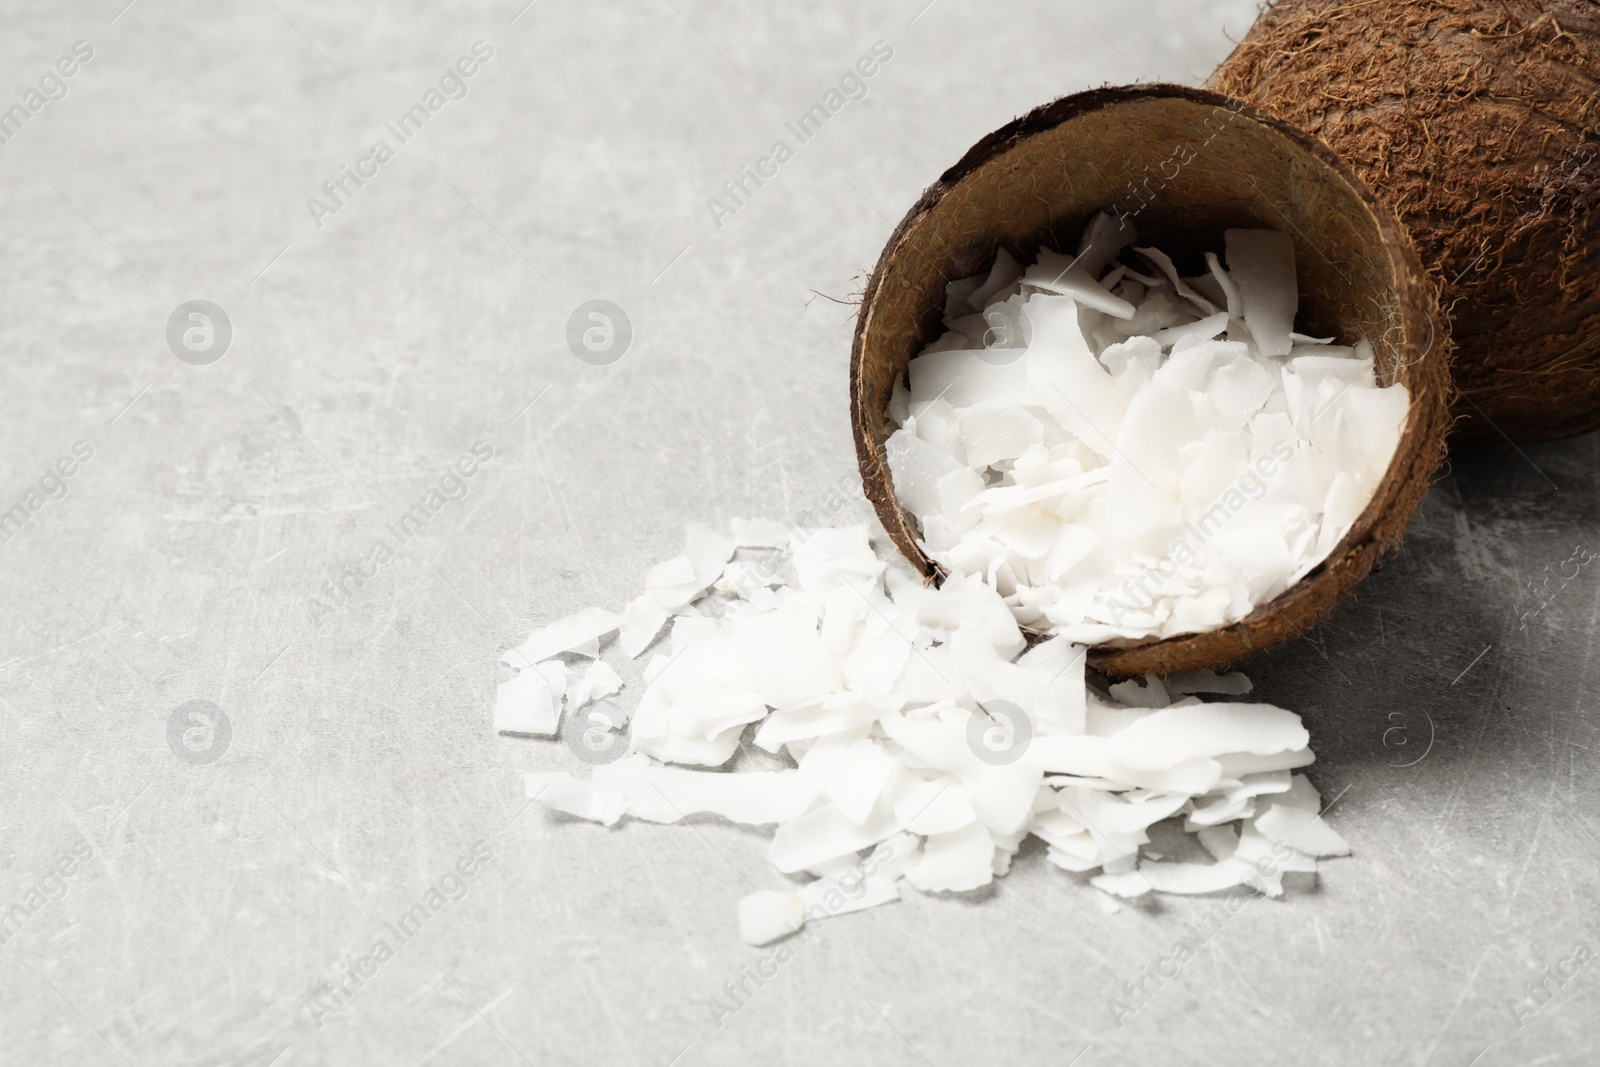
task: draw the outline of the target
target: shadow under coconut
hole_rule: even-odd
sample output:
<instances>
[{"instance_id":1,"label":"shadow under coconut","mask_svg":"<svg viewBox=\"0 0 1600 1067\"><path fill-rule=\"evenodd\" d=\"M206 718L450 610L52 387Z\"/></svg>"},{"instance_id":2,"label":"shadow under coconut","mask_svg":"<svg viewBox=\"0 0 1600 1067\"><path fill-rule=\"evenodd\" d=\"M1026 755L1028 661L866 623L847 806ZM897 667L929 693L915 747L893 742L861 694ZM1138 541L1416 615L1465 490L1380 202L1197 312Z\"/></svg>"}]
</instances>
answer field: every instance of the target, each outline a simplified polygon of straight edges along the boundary
<instances>
[{"instance_id":1,"label":"shadow under coconut","mask_svg":"<svg viewBox=\"0 0 1600 1067\"><path fill-rule=\"evenodd\" d=\"M1249 698L1271 702L1302 714L1318 758L1308 772L1328 803L1348 787L1347 805L1383 803L1386 817L1409 816L1426 838L1465 804L1497 824L1496 834L1519 828L1530 833L1553 788L1559 796L1569 775L1551 762L1572 757L1552 749L1594 744L1600 721L1586 711L1600 667L1600 455L1600 432L1559 441L1518 447L1490 442L1459 444L1420 508L1398 551L1353 594L1302 635L1240 665L1256 685Z\"/></svg>"}]
</instances>

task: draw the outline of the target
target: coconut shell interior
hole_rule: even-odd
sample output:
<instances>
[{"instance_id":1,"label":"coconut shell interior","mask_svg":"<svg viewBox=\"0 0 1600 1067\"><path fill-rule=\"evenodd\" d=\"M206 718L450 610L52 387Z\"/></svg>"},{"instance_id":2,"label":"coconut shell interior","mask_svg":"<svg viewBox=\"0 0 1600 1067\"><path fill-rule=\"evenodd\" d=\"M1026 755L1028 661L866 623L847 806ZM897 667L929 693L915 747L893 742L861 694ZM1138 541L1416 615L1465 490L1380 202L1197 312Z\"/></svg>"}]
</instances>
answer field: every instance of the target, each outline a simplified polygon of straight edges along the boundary
<instances>
[{"instance_id":1,"label":"coconut shell interior","mask_svg":"<svg viewBox=\"0 0 1600 1067\"><path fill-rule=\"evenodd\" d=\"M940 571L917 544L916 521L896 502L884 446L894 427L886 413L892 388L912 358L941 334L946 283L987 270L1001 246L1028 262L1042 245L1070 252L1087 222L1101 209L1129 215L1143 243L1169 251L1183 274L1201 273L1204 250L1221 251L1227 227L1265 227L1288 232L1295 242L1302 328L1352 343L1363 336L1374 343L1380 380L1407 385L1411 410L1395 458L1367 508L1327 560L1299 583L1236 624L1195 635L1095 647L1089 664L1114 677L1220 667L1302 631L1356 585L1397 541L1443 457L1450 387L1447 338L1436 328L1437 307L1409 238L1354 174L1318 142L1269 116L1217 94L1179 86L1148 84L1090 91L1044 105L984 138L924 193L892 234L867 284L854 341L851 375L852 420L865 492L897 548L935 582Z\"/></svg>"}]
</instances>

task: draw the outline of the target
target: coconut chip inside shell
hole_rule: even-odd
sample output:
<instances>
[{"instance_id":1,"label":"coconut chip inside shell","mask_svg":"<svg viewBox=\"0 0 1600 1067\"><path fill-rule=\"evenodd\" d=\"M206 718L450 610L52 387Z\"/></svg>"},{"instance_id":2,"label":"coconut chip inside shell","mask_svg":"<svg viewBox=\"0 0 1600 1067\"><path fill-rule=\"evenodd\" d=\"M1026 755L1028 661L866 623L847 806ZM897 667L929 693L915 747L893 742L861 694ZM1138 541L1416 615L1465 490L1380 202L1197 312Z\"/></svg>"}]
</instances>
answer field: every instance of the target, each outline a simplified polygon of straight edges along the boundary
<instances>
[{"instance_id":1,"label":"coconut chip inside shell","mask_svg":"<svg viewBox=\"0 0 1600 1067\"><path fill-rule=\"evenodd\" d=\"M948 284L944 334L910 362L889 411L896 428L884 445L896 497L920 525L919 547L949 575L976 576L999 591L1021 625L1088 645L1167 638L1215 630L1239 621L1286 590L1325 560L1357 520L1390 466L1407 419L1409 400L1404 384L1378 385L1372 345L1338 346L1293 332L1298 297L1293 243L1272 229L1229 229L1224 234L1226 263L1208 253L1206 274L1186 279L1158 248L1130 249L1153 268L1143 282L1113 259L1136 241L1133 226L1102 213L1087 227L1076 258L1044 250L1026 271L1003 253L980 286L975 277Z\"/></svg>"}]
</instances>

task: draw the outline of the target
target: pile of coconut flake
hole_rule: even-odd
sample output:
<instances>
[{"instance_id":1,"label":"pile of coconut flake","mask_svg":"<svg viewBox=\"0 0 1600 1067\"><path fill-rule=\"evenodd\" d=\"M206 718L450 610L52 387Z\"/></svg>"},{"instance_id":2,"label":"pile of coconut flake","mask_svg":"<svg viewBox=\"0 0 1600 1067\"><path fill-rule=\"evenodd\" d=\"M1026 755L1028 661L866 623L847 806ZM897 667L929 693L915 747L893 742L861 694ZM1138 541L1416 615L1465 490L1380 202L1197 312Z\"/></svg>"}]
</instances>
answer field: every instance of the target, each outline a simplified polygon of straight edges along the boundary
<instances>
[{"instance_id":1,"label":"pile of coconut flake","mask_svg":"<svg viewBox=\"0 0 1600 1067\"><path fill-rule=\"evenodd\" d=\"M1003 875L1026 837L1041 838L1050 861L1116 896L1213 892L1244 884L1276 897L1285 871L1311 872L1317 856L1348 854L1347 844L1319 818L1319 795L1298 769L1314 761L1299 716L1278 707L1224 700L1204 704L1195 693L1236 697L1250 688L1244 677L1203 672L1099 687L1085 680L1084 649L1059 638L1028 647L1010 608L990 586L956 573L938 589L874 554L865 526L803 530L768 521L734 522L732 537L692 524L684 554L650 569L644 594L619 614L594 607L535 631L503 661L518 672L500 685L493 721L500 732L553 737L563 723L586 723L596 700L619 692L621 677L599 657L606 643L633 658L647 649L670 620L668 647L650 656L644 686L612 763L591 756L592 778L542 771L526 775L526 793L548 808L611 826L626 816L664 824L702 813L775 828L768 855L778 872L816 879L786 890L757 892L740 903L741 933L757 945L794 932L807 920L897 900L907 886L926 893L972 891ZM1196 838L1210 862L1172 862L1149 853L1150 828L1164 821Z\"/></svg>"},{"instance_id":2,"label":"pile of coconut flake","mask_svg":"<svg viewBox=\"0 0 1600 1067\"><path fill-rule=\"evenodd\" d=\"M1344 347L1293 332L1298 297L1292 241L1276 231L1233 229L1224 234L1227 266L1208 252L1208 274L1185 278L1159 249L1135 248L1149 272L1118 262L1137 238L1133 226L1101 214L1086 230L1075 258L1044 249L1026 270L1002 248L989 273L948 284L944 334L914 359L893 393L887 455L898 501L919 521L923 550L949 573L980 577L999 592L1022 625L1085 644L1202 632L1236 622L1298 581L1327 557L1369 502L1397 447L1410 401L1403 385L1378 386L1369 342Z\"/></svg>"}]
</instances>

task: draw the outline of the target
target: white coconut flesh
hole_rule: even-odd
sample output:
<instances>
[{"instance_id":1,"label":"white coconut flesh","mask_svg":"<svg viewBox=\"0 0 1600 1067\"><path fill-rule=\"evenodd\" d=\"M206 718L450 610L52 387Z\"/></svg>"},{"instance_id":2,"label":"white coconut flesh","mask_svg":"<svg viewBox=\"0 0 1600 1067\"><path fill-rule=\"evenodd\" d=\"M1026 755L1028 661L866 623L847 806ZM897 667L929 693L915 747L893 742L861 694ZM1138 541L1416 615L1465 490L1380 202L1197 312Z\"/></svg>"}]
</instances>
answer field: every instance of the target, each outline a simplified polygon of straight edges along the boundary
<instances>
[{"instance_id":1,"label":"white coconut flesh","mask_svg":"<svg viewBox=\"0 0 1600 1067\"><path fill-rule=\"evenodd\" d=\"M1002 249L989 273L948 284L944 334L911 361L889 404L896 429L885 444L897 500L918 522L921 548L949 574L978 578L996 589L1019 624L1087 645L1167 638L1230 625L1285 591L1329 556L1370 501L1396 450L1410 404L1404 385L1378 385L1372 346L1364 339L1349 347L1294 332L1298 299L1293 242L1276 230L1226 230L1222 255L1206 254L1207 273L1183 278L1166 253L1138 246L1133 225L1102 214L1086 229L1075 257L1046 249L1026 268Z\"/></svg>"},{"instance_id":2,"label":"white coconut flesh","mask_svg":"<svg viewBox=\"0 0 1600 1067\"><path fill-rule=\"evenodd\" d=\"M1085 674L1085 648L1062 639L1027 647L1012 604L983 579L957 571L938 589L872 547L865 525L824 530L736 520L732 537L691 526L684 553L649 570L643 594L619 614L590 608L541 628L502 659L515 672L500 685L493 719L500 732L552 736L610 695L631 708L619 758L578 775L558 770L527 774L526 794L545 807L611 827L628 818L660 824L704 816L771 828L772 887L748 895L737 910L741 935L756 945L789 935L807 923L901 899L904 892L945 893L978 890L1006 873L1025 840L1037 837L1044 860L1074 874L1101 905L1151 892L1198 894L1238 889L1279 896L1285 872L1314 872L1315 857L1345 854L1349 848L1321 817L1319 795L1299 770L1313 761L1307 730L1291 710L1238 700L1250 688L1243 676L1195 672L1102 686ZM651 650L636 701L611 664ZM1152 831L1168 839L1152 856ZM1034 486L1006 486L1024 497Z\"/></svg>"}]
</instances>

